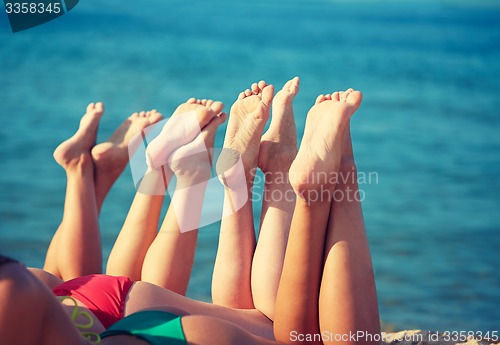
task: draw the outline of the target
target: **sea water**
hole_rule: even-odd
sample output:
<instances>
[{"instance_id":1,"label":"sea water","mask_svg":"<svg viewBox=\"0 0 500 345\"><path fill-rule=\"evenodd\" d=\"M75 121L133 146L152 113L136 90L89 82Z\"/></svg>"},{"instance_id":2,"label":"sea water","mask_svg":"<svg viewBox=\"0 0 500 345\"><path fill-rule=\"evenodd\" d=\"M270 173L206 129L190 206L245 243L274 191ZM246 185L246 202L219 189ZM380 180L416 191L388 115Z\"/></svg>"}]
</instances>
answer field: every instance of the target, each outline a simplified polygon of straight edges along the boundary
<instances>
[{"instance_id":1,"label":"sea water","mask_svg":"<svg viewBox=\"0 0 500 345\"><path fill-rule=\"evenodd\" d=\"M64 207L65 173L50 157L55 147L74 132L88 102L103 101L106 107L98 138L102 142L126 116L136 111L155 108L167 115L189 97L221 99L228 109L240 91L262 78L278 87L295 75L301 76L301 90L295 101L296 124L301 137L307 111L318 94L354 87L364 92L363 104L351 122L358 171L378 177L361 184L365 220L373 258L382 320L396 329L417 328L435 330L495 330L500 319L500 280L498 252L500 245L499 189L500 155L500 7L492 2L411 1L407 2L343 1L256 1L244 3L224 1L159 1L128 2L113 0L102 2L83 1L65 16L34 29L11 34L5 15L0 14L0 160L0 252L40 268L49 242L60 221ZM104 253L106 260L135 193L131 175L127 168L107 198L100 220ZM188 296L209 301L211 276L215 256L219 223L202 229ZM222 143L225 126L218 131L217 146Z\"/></svg>"}]
</instances>

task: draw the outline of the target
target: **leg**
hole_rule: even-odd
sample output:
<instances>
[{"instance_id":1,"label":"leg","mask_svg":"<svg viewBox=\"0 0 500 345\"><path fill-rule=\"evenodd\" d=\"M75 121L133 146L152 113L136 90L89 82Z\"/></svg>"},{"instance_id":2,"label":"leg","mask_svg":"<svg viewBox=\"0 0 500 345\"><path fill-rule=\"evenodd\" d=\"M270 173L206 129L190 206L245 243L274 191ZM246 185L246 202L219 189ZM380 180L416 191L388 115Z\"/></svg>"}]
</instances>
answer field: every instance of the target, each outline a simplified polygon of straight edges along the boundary
<instances>
[{"instance_id":1,"label":"leg","mask_svg":"<svg viewBox=\"0 0 500 345\"><path fill-rule=\"evenodd\" d=\"M94 166L91 158L90 151L95 142L98 124L103 112L103 103L92 104L87 107L87 113L83 116L78 130L75 135L60 145L54 152L54 158L67 172L67 185L63 219L59 228L56 233L50 246L44 268L48 271L66 280L83 275L102 272L102 258L100 237L94 186Z\"/></svg>"},{"instance_id":2,"label":"leg","mask_svg":"<svg viewBox=\"0 0 500 345\"><path fill-rule=\"evenodd\" d=\"M212 287L212 297L214 303L228 307L245 309L254 307L251 289L251 270L252 260L255 248L255 233L253 223L253 214L251 196L254 177L257 165L260 141L264 127L270 115L270 107L274 91L273 86L262 81L252 85L252 89L241 93L231 109L224 145L225 150L217 162L217 171L225 171L221 167L229 163L235 157L227 157L223 154L231 150L237 152L243 163L246 182L246 186L241 186L243 193L247 193L248 199L243 206L223 218L221 225L219 244L214 269ZM226 182L224 208L228 209L234 192L238 193L238 191L230 190ZM232 176L223 176L227 180Z\"/></svg>"},{"instance_id":3,"label":"leg","mask_svg":"<svg viewBox=\"0 0 500 345\"><path fill-rule=\"evenodd\" d=\"M153 170L145 175L141 182L130 208L125 221L112 249L107 263L106 274L117 276L126 276L135 281L141 280L141 272L143 264L147 251L157 234L158 223L164 198L164 195L155 195L155 193L148 193L149 189L155 190L164 189L164 178L161 171Z\"/></svg>"},{"instance_id":4,"label":"leg","mask_svg":"<svg viewBox=\"0 0 500 345\"><path fill-rule=\"evenodd\" d=\"M109 191L111 186L122 171L128 160L128 144L130 140L135 134L148 125L156 122L161 119L161 114L155 111L136 113L131 116L121 125L107 142L95 146L92 150L92 157L94 165L94 180L96 204L99 213L105 197ZM64 226L63 222L55 234L48 249L46 262L44 268L48 271L60 277L62 276L57 265L57 243L61 233L65 233ZM78 135L75 136L59 146L54 155L57 161L62 165L71 153L72 148L77 139ZM95 134L91 145L93 146L95 142Z\"/></svg>"},{"instance_id":5,"label":"leg","mask_svg":"<svg viewBox=\"0 0 500 345\"><path fill-rule=\"evenodd\" d=\"M110 254L106 272L111 275L122 275L127 276L134 280L141 280L142 270L146 254L157 235L158 223L167 183L171 176L166 173L167 169L162 166L173 151L181 146L190 142L192 138L179 137L178 134L186 130L190 133L196 133L196 129L188 128L191 123L183 120L183 116L190 111L197 111L195 125L199 129L212 119L224 106L219 102L210 102L207 107L198 105L194 98L185 103L180 105L164 126L160 134L147 147L148 163L153 162L153 157L159 168L151 167L141 182L124 224ZM147 265L153 269L159 267Z\"/></svg>"},{"instance_id":6,"label":"leg","mask_svg":"<svg viewBox=\"0 0 500 345\"><path fill-rule=\"evenodd\" d=\"M100 212L104 200L112 186L124 169L128 162L129 158L129 144L132 138L138 133L147 127L156 123L162 119L162 115L155 110L145 112L135 113L123 122L107 141L95 146L91 151L95 167L95 191L98 210Z\"/></svg>"},{"instance_id":7,"label":"leg","mask_svg":"<svg viewBox=\"0 0 500 345\"><path fill-rule=\"evenodd\" d=\"M271 124L268 131L263 135L260 146L258 166L264 172L265 180L260 231L252 265L252 275L251 279L253 300L257 309L273 320L277 292L282 270L288 236L295 204L295 195L288 178L288 172L291 164L297 153L297 138L292 103L294 98L298 91L299 79L296 77L286 83L282 90L277 93L272 103L273 111Z\"/></svg>"},{"instance_id":8,"label":"leg","mask_svg":"<svg viewBox=\"0 0 500 345\"><path fill-rule=\"evenodd\" d=\"M159 232L147 252L142 269L142 280L153 283L182 295L186 293L193 265L199 225L206 183L211 178L211 159L207 148L213 148L217 128L226 120L226 114L220 113L223 107L222 103L209 100L198 100L196 104L199 111L210 112L220 116L215 116L201 131L199 135L191 142L177 149L171 156L170 167L177 177L176 189L169 208ZM152 156L152 160L157 161L156 157ZM195 104L189 104L191 108Z\"/></svg>"},{"instance_id":9,"label":"leg","mask_svg":"<svg viewBox=\"0 0 500 345\"><path fill-rule=\"evenodd\" d=\"M325 265L322 278L319 302L319 318L321 331L331 332L335 334L349 334L349 332L362 331L372 335L380 335L380 324L375 284L371 259L358 192L356 167L354 162L351 139L348 126L345 135L340 169L341 179L337 186L337 196L332 204L330 220L328 227L325 250ZM334 100L340 96L340 101L350 100L351 89L344 93L331 95ZM362 341L363 344L375 344L375 342Z\"/></svg>"},{"instance_id":10,"label":"leg","mask_svg":"<svg viewBox=\"0 0 500 345\"><path fill-rule=\"evenodd\" d=\"M138 192L135 197L123 226L110 254L106 269L106 274L127 276L133 280L140 280L140 274L144 257L157 232L158 221L163 200L163 195L155 195L147 190L155 190L163 186L163 177L160 171L151 171L142 180ZM161 113L154 111L134 113L118 128L109 141L95 146L92 153L96 166L96 198L101 205L112 184L124 168L128 161L128 147L134 137L148 126L158 122L162 117Z\"/></svg>"},{"instance_id":11,"label":"leg","mask_svg":"<svg viewBox=\"0 0 500 345\"><path fill-rule=\"evenodd\" d=\"M272 328L272 322L269 320L257 310L238 310L190 299L152 284L140 281L135 283L129 292L125 305L124 317L126 316L145 309L153 309L162 310L180 315L198 315L214 317L225 321L234 323L238 326L243 328L252 334L274 340Z\"/></svg>"},{"instance_id":12,"label":"leg","mask_svg":"<svg viewBox=\"0 0 500 345\"><path fill-rule=\"evenodd\" d=\"M206 345L231 345L235 344L242 345L256 345L277 344L276 342L260 337L253 335L244 329L238 326L233 323L216 318L206 316L197 315L193 316L185 316L181 318L182 327L186 336L186 340L189 345L203 344ZM208 333L210 336L206 337Z\"/></svg>"},{"instance_id":13,"label":"leg","mask_svg":"<svg viewBox=\"0 0 500 345\"><path fill-rule=\"evenodd\" d=\"M275 315L274 331L277 340L286 343L293 343L291 335L294 331L303 334L318 334L320 330L318 312L319 290L323 265L323 256L326 230L330 213L331 199L336 183L331 181L332 174L338 173L344 132L350 117L358 107L362 97L356 102L343 103L327 100L321 95L308 114L303 139L297 156L290 169L290 180L298 196L292 222L282 275L278 291Z\"/></svg>"}]
</instances>

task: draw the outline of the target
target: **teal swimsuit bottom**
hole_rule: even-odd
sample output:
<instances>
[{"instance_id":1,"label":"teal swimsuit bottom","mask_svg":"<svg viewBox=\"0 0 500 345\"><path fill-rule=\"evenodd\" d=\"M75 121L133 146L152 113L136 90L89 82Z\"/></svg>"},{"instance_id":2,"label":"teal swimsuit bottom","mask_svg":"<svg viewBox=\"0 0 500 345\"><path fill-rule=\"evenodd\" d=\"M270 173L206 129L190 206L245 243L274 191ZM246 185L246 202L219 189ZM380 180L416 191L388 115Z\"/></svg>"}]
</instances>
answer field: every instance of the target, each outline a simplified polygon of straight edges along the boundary
<instances>
[{"instance_id":1,"label":"teal swimsuit bottom","mask_svg":"<svg viewBox=\"0 0 500 345\"><path fill-rule=\"evenodd\" d=\"M130 335L146 341L152 345L187 345L184 333L182 328L180 316L163 311L155 310L145 310L130 315L122 319L111 326L101 334L101 338L104 338L119 335Z\"/></svg>"}]
</instances>

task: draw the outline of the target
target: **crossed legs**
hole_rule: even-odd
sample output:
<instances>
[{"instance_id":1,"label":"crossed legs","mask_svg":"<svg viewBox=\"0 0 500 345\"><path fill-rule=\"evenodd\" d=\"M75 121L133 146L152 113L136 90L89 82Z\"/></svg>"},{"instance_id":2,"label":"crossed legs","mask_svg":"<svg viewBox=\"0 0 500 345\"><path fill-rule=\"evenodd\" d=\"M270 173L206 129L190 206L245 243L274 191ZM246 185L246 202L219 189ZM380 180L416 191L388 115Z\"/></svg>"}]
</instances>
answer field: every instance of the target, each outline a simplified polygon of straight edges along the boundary
<instances>
[{"instance_id":1,"label":"crossed legs","mask_svg":"<svg viewBox=\"0 0 500 345\"><path fill-rule=\"evenodd\" d=\"M128 276L134 280L140 280L152 283L180 294L186 293L193 263L197 239L199 216L201 212L201 204L194 206L194 200L202 200L204 191L203 185L211 176L211 158L207 148L212 148L217 127L225 121L226 115L222 112L224 104L210 100L197 100L193 98L179 106L170 119L164 126L160 134L148 145L147 154L150 167L141 182L123 227L115 243L108 261L107 274ZM158 230L159 218L166 188L174 174L177 176L176 190L159 231Z\"/></svg>"},{"instance_id":2,"label":"crossed legs","mask_svg":"<svg viewBox=\"0 0 500 345\"><path fill-rule=\"evenodd\" d=\"M99 121L104 111L102 103L92 104L87 107L87 112L81 119L79 128L75 135L61 144L54 152L54 159L65 169L67 176L67 184L63 218L52 240L48 250L44 270L66 280L83 275L101 272L102 256L97 210L94 185L94 166L91 155L91 150L95 143Z\"/></svg>"},{"instance_id":3,"label":"crossed legs","mask_svg":"<svg viewBox=\"0 0 500 345\"><path fill-rule=\"evenodd\" d=\"M345 92L318 97L316 105L309 112L303 139L299 152L290 170L292 184L298 196L285 257L285 262L278 292L274 327L276 339L285 343L293 342L291 334L336 334L341 335L364 331L373 335L380 333L380 328L372 266L364 226L360 204L346 199L332 201L337 190L346 192L348 187L357 191L357 182L332 183L330 179L346 173L355 174L354 164L349 129L349 119L361 102L361 93L350 89ZM335 337L315 339L314 343L335 343ZM360 339L361 343L372 343Z\"/></svg>"},{"instance_id":4,"label":"crossed legs","mask_svg":"<svg viewBox=\"0 0 500 345\"><path fill-rule=\"evenodd\" d=\"M79 276L102 272L102 254L98 219L98 215L105 197L109 190L128 162L128 144L132 136L150 124L156 122L161 119L161 114L155 111L135 113L128 118L115 132L107 142L94 146L99 122L104 110L101 102L88 104L86 114L82 117L78 131L69 139L58 146L54 153L55 161L65 169L67 176L67 185L63 219L50 244L44 266L45 270L64 280L68 280Z\"/></svg>"}]
</instances>

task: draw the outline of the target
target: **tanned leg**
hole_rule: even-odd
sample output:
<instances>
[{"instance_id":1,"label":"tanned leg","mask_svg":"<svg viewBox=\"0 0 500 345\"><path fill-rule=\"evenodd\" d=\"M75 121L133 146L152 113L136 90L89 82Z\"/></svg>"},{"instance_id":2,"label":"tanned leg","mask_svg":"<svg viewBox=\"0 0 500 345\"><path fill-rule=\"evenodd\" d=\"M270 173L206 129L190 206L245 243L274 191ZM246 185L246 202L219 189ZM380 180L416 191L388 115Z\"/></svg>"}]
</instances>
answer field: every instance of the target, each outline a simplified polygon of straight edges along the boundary
<instances>
[{"instance_id":1,"label":"tanned leg","mask_svg":"<svg viewBox=\"0 0 500 345\"><path fill-rule=\"evenodd\" d=\"M44 269L65 280L102 271L102 254L94 185L94 167L90 152L95 143L96 135L99 121L104 111L102 103L92 104L87 107L87 112L82 118L79 128L75 135L57 147L54 153L55 160L65 169L67 176L67 184L63 218L60 226L57 231L49 248Z\"/></svg>"},{"instance_id":2,"label":"tanned leg","mask_svg":"<svg viewBox=\"0 0 500 345\"><path fill-rule=\"evenodd\" d=\"M212 298L214 303L228 307L246 309L254 308L251 287L251 268L256 243L251 199L253 183L258 161L259 146L264 127L269 117L274 90L273 86L262 81L251 86L252 90L248 89L241 93L231 109L228 126L224 143L224 150L217 163L217 171L222 173L225 186L224 216L222 220L219 241L212 282ZM241 158L244 171L238 172L232 177L230 173L225 174L230 166ZM234 204L235 198L241 198L242 194L248 197L242 206ZM231 181L244 175L246 179L235 187Z\"/></svg>"},{"instance_id":3,"label":"tanned leg","mask_svg":"<svg viewBox=\"0 0 500 345\"><path fill-rule=\"evenodd\" d=\"M156 190L163 188L163 177L160 171L149 171L142 180L124 224L110 254L105 272L110 275L116 275L127 276L133 280L139 280L144 256L157 231L158 221L163 200L163 194L157 195ZM99 180L99 186L96 185L97 200L102 204L107 192L117 177L123 170L128 161L129 151L129 146L141 144L143 140L138 140L138 135L142 136L145 129L161 120L162 116L156 110L133 114L119 127L107 142L98 145L91 151L96 164L96 184Z\"/></svg>"},{"instance_id":4,"label":"tanned leg","mask_svg":"<svg viewBox=\"0 0 500 345\"><path fill-rule=\"evenodd\" d=\"M319 299L319 312L320 330L330 334L351 334L361 331L376 338L380 333L380 324L376 291L373 270L360 201L357 182L357 172L353 154L349 127L347 127L344 139L340 169L340 177L330 215L330 221L328 226L325 253L325 261ZM332 93L332 100L343 102L360 103L360 94L350 89L343 93ZM368 337L361 337L355 342L346 341L342 344L377 344ZM335 339L331 339L324 344L333 344Z\"/></svg>"},{"instance_id":5,"label":"tanned leg","mask_svg":"<svg viewBox=\"0 0 500 345\"><path fill-rule=\"evenodd\" d=\"M60 165L66 168L68 162L76 152L82 148L87 156L93 145L92 154L92 159L93 163L92 172L94 182L88 186L94 186L96 205L99 213L102 203L110 188L122 171L128 160L128 144L133 135L140 131L148 125L156 122L161 119L161 114L155 111L132 114L115 132L111 138L106 142L95 146L95 136L97 129L97 122L95 125L95 132L91 133L87 130L84 137L84 128L80 130L73 137L62 144L55 151L54 156ZM61 233L67 233L68 230L64 229L66 223L62 222L59 228L56 232L50 245L47 254L45 269L61 278L61 273L59 270L57 257L58 253L57 246ZM94 108L87 111L100 111L98 118L102 117L103 108L100 102ZM88 121L90 114L82 119L82 124L85 125ZM66 192L72 194L78 193L78 190L70 190ZM72 165L66 171L72 171ZM90 193L87 186L85 193ZM71 209L71 204L67 203L69 209ZM82 144L82 139L87 140Z\"/></svg>"},{"instance_id":6,"label":"tanned leg","mask_svg":"<svg viewBox=\"0 0 500 345\"><path fill-rule=\"evenodd\" d=\"M324 100L325 96L321 95L308 114L304 134L298 154L290 169L290 180L298 197L292 222L282 275L278 291L274 327L276 339L284 343L296 343L292 334L320 334L318 302L323 263L323 257L326 231L330 212L331 200L335 187L335 182L331 182L330 177L332 173L338 173L340 164L343 136L350 117L360 104L349 104ZM310 343L322 344L321 339L316 339Z\"/></svg>"},{"instance_id":7,"label":"tanned leg","mask_svg":"<svg viewBox=\"0 0 500 345\"><path fill-rule=\"evenodd\" d=\"M296 77L285 84L282 90L277 93L273 100L272 107L272 119L269 130L263 135L260 146L258 165L263 172L265 177L260 231L252 265L252 275L251 279L253 299L256 308L273 321L276 296L281 275L287 242L296 199L288 177L288 172L291 164L297 153L297 139L292 102L299 89L299 78Z\"/></svg>"},{"instance_id":8,"label":"tanned leg","mask_svg":"<svg viewBox=\"0 0 500 345\"><path fill-rule=\"evenodd\" d=\"M202 127L211 121L223 107L221 102L205 101L205 105L198 104L195 98L191 98L185 103L180 105L169 120L165 123L161 132L147 147L147 160L149 168L141 182L124 224L109 257L106 272L111 275L122 275L127 276L134 280L141 280L145 257L158 232L159 218L168 182L170 181L172 173L168 168L164 166L172 152L193 140ZM147 265L151 270L162 271L166 268L163 262L159 261L153 266ZM197 244L194 240L193 247Z\"/></svg>"},{"instance_id":9,"label":"tanned leg","mask_svg":"<svg viewBox=\"0 0 500 345\"><path fill-rule=\"evenodd\" d=\"M168 210L159 232L148 250L143 264L141 277L143 281L150 282L180 294L185 295L193 266L199 225L206 186L211 176L212 164L209 150L213 147L216 130L225 120L227 115L221 112L223 108L222 103L209 100L196 100L194 104L190 102L189 106L199 112L210 113L211 120L203 128L198 136L191 142L174 151L168 163L170 168L177 178L175 190Z\"/></svg>"}]
</instances>

